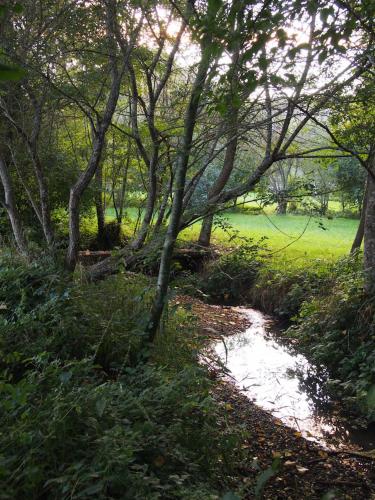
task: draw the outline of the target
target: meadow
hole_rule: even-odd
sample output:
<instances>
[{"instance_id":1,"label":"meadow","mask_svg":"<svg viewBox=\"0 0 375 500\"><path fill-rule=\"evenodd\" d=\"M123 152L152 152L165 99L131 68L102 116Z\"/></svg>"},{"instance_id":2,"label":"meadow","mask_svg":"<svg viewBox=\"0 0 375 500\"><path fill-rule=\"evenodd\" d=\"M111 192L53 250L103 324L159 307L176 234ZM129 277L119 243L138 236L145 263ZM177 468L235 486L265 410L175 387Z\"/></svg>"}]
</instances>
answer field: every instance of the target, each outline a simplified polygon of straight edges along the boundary
<instances>
[{"instance_id":1,"label":"meadow","mask_svg":"<svg viewBox=\"0 0 375 500\"><path fill-rule=\"evenodd\" d=\"M298 267L303 266L310 260L314 262L318 259L325 261L334 261L349 252L359 223L358 219L347 218L336 216L332 218L293 214L281 215L276 215L270 206L263 214L256 215L244 213L226 212L216 218L215 227L213 234L213 242L217 244L228 244L232 232L237 232L240 237L252 238L255 242L265 237L264 244L270 249L272 260L280 267ZM197 240L200 228L199 222L182 232L180 239ZM137 215L137 209L131 208L126 211L127 215L131 220L135 220ZM107 209L108 221L114 217L113 209Z\"/></svg>"}]
</instances>

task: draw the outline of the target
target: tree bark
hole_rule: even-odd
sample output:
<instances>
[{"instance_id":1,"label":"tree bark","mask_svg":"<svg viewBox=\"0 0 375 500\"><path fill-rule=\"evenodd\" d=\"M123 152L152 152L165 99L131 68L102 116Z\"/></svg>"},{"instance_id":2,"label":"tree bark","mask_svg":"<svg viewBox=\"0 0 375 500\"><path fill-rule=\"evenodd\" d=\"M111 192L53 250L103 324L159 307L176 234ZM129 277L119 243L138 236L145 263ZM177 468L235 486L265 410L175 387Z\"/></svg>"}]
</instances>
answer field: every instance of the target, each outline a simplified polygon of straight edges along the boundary
<instances>
[{"instance_id":1,"label":"tree bark","mask_svg":"<svg viewBox=\"0 0 375 500\"><path fill-rule=\"evenodd\" d=\"M157 219L154 226L154 233L157 233L159 231L162 224L164 220L165 215L168 204L168 200L171 194L173 185L173 176L171 172L171 178L169 183L164 192L163 198L159 208L158 215Z\"/></svg>"},{"instance_id":2,"label":"tree bark","mask_svg":"<svg viewBox=\"0 0 375 500\"><path fill-rule=\"evenodd\" d=\"M20 219L18 211L15 202L13 188L10 176L6 165L4 160L0 156L0 178L3 186L4 192L4 202L3 204L7 212L11 225L16 244L21 255L28 256L28 249L26 241L24 236Z\"/></svg>"},{"instance_id":3,"label":"tree bark","mask_svg":"<svg viewBox=\"0 0 375 500\"><path fill-rule=\"evenodd\" d=\"M277 215L286 215L288 202L287 199L284 198L284 196L279 196L279 198L277 204L277 209L276 211Z\"/></svg>"},{"instance_id":4,"label":"tree bark","mask_svg":"<svg viewBox=\"0 0 375 500\"><path fill-rule=\"evenodd\" d=\"M143 244L146 239L153 216L157 193L157 179L156 170L158 162L158 150L159 148L155 146L155 150L149 165L149 179L148 186L147 201L146 205L145 212L142 222L141 227L135 239L132 244L132 247L136 250L140 248Z\"/></svg>"},{"instance_id":5,"label":"tree bark","mask_svg":"<svg viewBox=\"0 0 375 500\"><path fill-rule=\"evenodd\" d=\"M212 215L207 215L203 220L199 237L198 242L199 245L205 247L209 247L210 245L212 231L213 221L214 216Z\"/></svg>"},{"instance_id":6,"label":"tree bark","mask_svg":"<svg viewBox=\"0 0 375 500\"><path fill-rule=\"evenodd\" d=\"M102 167L100 164L97 169L95 177L96 181L95 204L97 219L98 230L97 233L97 238L99 245L103 245L105 242L105 216L103 202L103 194L102 196L103 186Z\"/></svg>"},{"instance_id":7,"label":"tree bark","mask_svg":"<svg viewBox=\"0 0 375 500\"><path fill-rule=\"evenodd\" d=\"M159 326L167 295L169 283L171 263L176 239L178 235L183 205L184 192L186 180L186 174L188 166L193 135L197 117L199 104L209 68L211 59L210 41L207 37L202 44L202 55L192 90L189 103L185 114L184 127L183 143L176 160L175 189L170 219L164 242L161 258L156 290L154 298L149 321L146 330L150 342L154 341Z\"/></svg>"},{"instance_id":8,"label":"tree bark","mask_svg":"<svg viewBox=\"0 0 375 500\"><path fill-rule=\"evenodd\" d=\"M365 192L363 198L361 213L359 224L357 230L351 249L350 253L352 254L361 247L362 242L364 237L365 222L367 202L368 192L369 174L366 180Z\"/></svg>"},{"instance_id":9,"label":"tree bark","mask_svg":"<svg viewBox=\"0 0 375 500\"><path fill-rule=\"evenodd\" d=\"M367 185L367 201L365 213L364 232L364 269L365 275L364 288L367 293L373 292L375 281L375 181L371 175L369 175ZM369 154L368 167L375 174L375 150Z\"/></svg>"}]
</instances>

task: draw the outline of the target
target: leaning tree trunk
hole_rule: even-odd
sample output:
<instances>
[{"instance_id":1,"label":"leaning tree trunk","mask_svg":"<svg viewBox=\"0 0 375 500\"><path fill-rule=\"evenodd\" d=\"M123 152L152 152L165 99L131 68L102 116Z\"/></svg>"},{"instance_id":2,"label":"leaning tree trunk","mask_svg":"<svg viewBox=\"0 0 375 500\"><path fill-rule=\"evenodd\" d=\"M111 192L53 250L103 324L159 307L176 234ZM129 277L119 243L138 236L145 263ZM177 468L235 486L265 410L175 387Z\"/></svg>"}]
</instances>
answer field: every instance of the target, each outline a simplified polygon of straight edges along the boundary
<instances>
[{"instance_id":1,"label":"leaning tree trunk","mask_svg":"<svg viewBox=\"0 0 375 500\"><path fill-rule=\"evenodd\" d=\"M369 178L369 174L366 180L366 185L362 205L360 220L354 240L351 249L350 253L352 254L361 247L364 235L365 223L366 212L368 192L368 186Z\"/></svg>"},{"instance_id":2,"label":"leaning tree trunk","mask_svg":"<svg viewBox=\"0 0 375 500\"><path fill-rule=\"evenodd\" d=\"M20 219L16 205L14 197L13 188L8 170L4 160L0 156L0 178L3 186L4 192L4 206L7 212L11 225L14 237L19 251L22 255L27 256L28 252L27 244L24 236Z\"/></svg>"},{"instance_id":3,"label":"leaning tree trunk","mask_svg":"<svg viewBox=\"0 0 375 500\"><path fill-rule=\"evenodd\" d=\"M231 138L229 143L226 149L224 161L222 169L218 177L209 192L208 201L213 197L219 194L223 190L227 183L233 170L238 144L238 120L239 110L238 106L231 106L230 124L231 126L230 132ZM213 215L209 214L204 218L198 240L198 244L205 247L210 246L211 237L213 222Z\"/></svg>"},{"instance_id":4,"label":"leaning tree trunk","mask_svg":"<svg viewBox=\"0 0 375 500\"><path fill-rule=\"evenodd\" d=\"M169 184L165 190L159 209L158 214L158 216L154 226L154 234L158 233L163 223L166 211L168 205L168 201L172 191L173 183L173 177L171 173L171 180Z\"/></svg>"},{"instance_id":5,"label":"leaning tree trunk","mask_svg":"<svg viewBox=\"0 0 375 500\"><path fill-rule=\"evenodd\" d=\"M154 298L149 321L146 330L150 342L154 341L160 322L167 296L172 258L176 240L179 232L180 222L182 213L184 193L186 181L186 174L188 166L194 130L197 118L199 102L201 97L209 68L211 59L210 54L210 41L206 38L206 43L202 52L202 56L192 90L184 121L184 133L182 146L176 161L176 170L174 188L174 194L170 219L162 251L157 283L156 290Z\"/></svg>"},{"instance_id":6,"label":"leaning tree trunk","mask_svg":"<svg viewBox=\"0 0 375 500\"><path fill-rule=\"evenodd\" d=\"M367 201L365 213L364 234L364 260L365 282L364 287L366 292L370 292L373 291L375 283L375 181L372 175L369 174L367 184ZM370 156L368 162L369 169L373 174L375 171L375 151Z\"/></svg>"}]
</instances>

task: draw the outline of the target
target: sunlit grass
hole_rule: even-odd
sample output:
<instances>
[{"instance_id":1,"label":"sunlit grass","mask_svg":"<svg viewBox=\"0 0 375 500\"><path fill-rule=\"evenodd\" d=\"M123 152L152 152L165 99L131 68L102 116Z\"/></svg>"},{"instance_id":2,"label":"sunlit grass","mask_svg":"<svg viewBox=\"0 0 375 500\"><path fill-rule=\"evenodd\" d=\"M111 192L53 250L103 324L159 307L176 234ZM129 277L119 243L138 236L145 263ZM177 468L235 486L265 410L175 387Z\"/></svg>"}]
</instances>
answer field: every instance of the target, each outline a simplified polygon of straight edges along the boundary
<instances>
[{"instance_id":1,"label":"sunlit grass","mask_svg":"<svg viewBox=\"0 0 375 500\"><path fill-rule=\"evenodd\" d=\"M348 253L350 249L358 224L358 219L336 218L331 219L301 215L286 215L282 216L272 215L251 215L236 213L228 213L224 217L234 230L238 231L240 236L244 236L258 240L266 236L266 244L272 252L274 261L280 266L293 266L306 265L306 260L312 260L319 259L332 261ZM213 234L213 242L224 243L228 241L228 235L222 228L216 227ZM199 232L198 224L184 231L183 237L191 239L196 239Z\"/></svg>"},{"instance_id":2,"label":"sunlit grass","mask_svg":"<svg viewBox=\"0 0 375 500\"><path fill-rule=\"evenodd\" d=\"M221 228L219 223L215 228L213 234L213 242L219 244L227 244L229 240L229 235L233 230L238 232L239 236L251 238L257 241L266 236L265 243L271 252L274 263L279 267L293 267L306 266L310 260L312 265L319 259L326 261L333 261L348 253L358 226L358 220L338 217L331 219L324 217L311 217L304 215L279 215L271 214L257 215L238 213L226 213L224 216L225 224L228 225L229 233ZM180 239L197 240L201 223L197 223L191 227L187 229L180 235ZM126 211L128 217L133 221L137 216L137 209L131 208ZM113 209L108 209L107 214L108 220L114 216Z\"/></svg>"}]
</instances>

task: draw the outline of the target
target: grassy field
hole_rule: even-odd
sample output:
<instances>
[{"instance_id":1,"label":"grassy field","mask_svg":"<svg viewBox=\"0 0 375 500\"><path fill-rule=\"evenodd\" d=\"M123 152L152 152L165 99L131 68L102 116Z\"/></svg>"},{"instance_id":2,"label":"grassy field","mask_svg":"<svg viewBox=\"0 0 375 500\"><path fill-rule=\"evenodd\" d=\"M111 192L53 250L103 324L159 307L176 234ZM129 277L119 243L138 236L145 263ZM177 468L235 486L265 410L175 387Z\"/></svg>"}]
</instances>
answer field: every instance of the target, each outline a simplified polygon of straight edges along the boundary
<instances>
[{"instance_id":1,"label":"grassy field","mask_svg":"<svg viewBox=\"0 0 375 500\"><path fill-rule=\"evenodd\" d=\"M301 215L287 215L283 216L271 215L251 215L236 213L229 213L224 217L234 230L238 230L240 235L258 240L263 237L267 238L266 243L272 252L275 260L281 265L291 265L296 266L301 265L309 259L333 260L349 252L358 224L358 220L343 218L328 219ZM228 238L223 230L218 227L214 230L214 241L223 242ZM197 225L184 232L184 236L193 238L197 236L199 229Z\"/></svg>"},{"instance_id":2,"label":"grassy field","mask_svg":"<svg viewBox=\"0 0 375 500\"><path fill-rule=\"evenodd\" d=\"M240 236L252 238L256 241L266 236L266 244L272 252L272 257L279 266L293 266L306 265L306 261L311 259L334 260L349 252L358 224L358 219L338 218L329 219L322 217L310 217L303 215L286 215L282 216L272 215L256 215L237 213L226 213L224 217L225 224L234 230L238 231ZM199 233L200 222L181 233L183 239L196 239ZM228 241L228 234L219 227L215 227L213 235L213 242L224 243ZM132 219L136 218L137 209L130 209L126 214ZM108 219L114 216L110 209L107 213Z\"/></svg>"}]
</instances>

